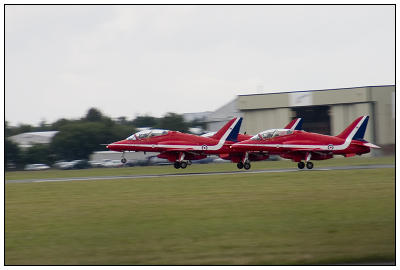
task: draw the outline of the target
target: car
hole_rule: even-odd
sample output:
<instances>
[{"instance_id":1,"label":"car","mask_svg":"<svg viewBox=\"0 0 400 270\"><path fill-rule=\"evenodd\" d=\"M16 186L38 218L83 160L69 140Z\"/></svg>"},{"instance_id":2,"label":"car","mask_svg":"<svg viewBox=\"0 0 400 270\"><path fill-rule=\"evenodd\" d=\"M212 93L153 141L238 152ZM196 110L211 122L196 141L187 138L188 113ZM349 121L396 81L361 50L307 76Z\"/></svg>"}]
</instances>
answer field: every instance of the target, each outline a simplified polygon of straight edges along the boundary
<instances>
[{"instance_id":1,"label":"car","mask_svg":"<svg viewBox=\"0 0 400 270\"><path fill-rule=\"evenodd\" d=\"M101 161L93 160L94 161L89 161L89 163L91 166L91 167L95 168L99 168L104 167L102 162Z\"/></svg>"},{"instance_id":2,"label":"car","mask_svg":"<svg viewBox=\"0 0 400 270\"><path fill-rule=\"evenodd\" d=\"M72 169L85 169L91 167L91 164L86 160L75 160L71 161L72 165Z\"/></svg>"},{"instance_id":3,"label":"car","mask_svg":"<svg viewBox=\"0 0 400 270\"><path fill-rule=\"evenodd\" d=\"M75 160L71 161L61 161L54 163L54 165L53 166L58 169L68 170L69 169L83 169L91 167L91 164L86 160Z\"/></svg>"},{"instance_id":4,"label":"car","mask_svg":"<svg viewBox=\"0 0 400 270\"><path fill-rule=\"evenodd\" d=\"M123 166L123 165L120 160L114 160L108 159L104 159L102 163L102 166L108 168L119 167Z\"/></svg>"},{"instance_id":5,"label":"car","mask_svg":"<svg viewBox=\"0 0 400 270\"><path fill-rule=\"evenodd\" d=\"M24 169L25 170L45 170L51 168L48 165L44 164L27 164Z\"/></svg>"},{"instance_id":6,"label":"car","mask_svg":"<svg viewBox=\"0 0 400 270\"><path fill-rule=\"evenodd\" d=\"M69 166L69 162L62 160L61 161L55 162L53 165L54 168L59 169L64 169Z\"/></svg>"}]
</instances>

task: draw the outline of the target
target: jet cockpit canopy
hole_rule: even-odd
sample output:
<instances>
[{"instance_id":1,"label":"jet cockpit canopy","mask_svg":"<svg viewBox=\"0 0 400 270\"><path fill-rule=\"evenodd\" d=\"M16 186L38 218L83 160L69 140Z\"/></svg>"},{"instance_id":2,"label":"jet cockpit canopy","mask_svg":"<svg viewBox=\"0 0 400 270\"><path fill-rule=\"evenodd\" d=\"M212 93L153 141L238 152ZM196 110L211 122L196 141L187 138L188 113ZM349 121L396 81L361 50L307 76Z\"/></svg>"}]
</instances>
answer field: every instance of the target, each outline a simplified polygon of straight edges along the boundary
<instances>
[{"instance_id":1,"label":"jet cockpit canopy","mask_svg":"<svg viewBox=\"0 0 400 270\"><path fill-rule=\"evenodd\" d=\"M169 130L159 129L146 129L148 130L143 130L135 133L127 138L127 140L138 140L142 139L147 138L158 136L165 135L169 132Z\"/></svg>"},{"instance_id":2,"label":"jet cockpit canopy","mask_svg":"<svg viewBox=\"0 0 400 270\"><path fill-rule=\"evenodd\" d=\"M259 133L251 138L251 140L264 140L280 136L292 134L293 132L293 130L289 129L270 129Z\"/></svg>"}]
</instances>

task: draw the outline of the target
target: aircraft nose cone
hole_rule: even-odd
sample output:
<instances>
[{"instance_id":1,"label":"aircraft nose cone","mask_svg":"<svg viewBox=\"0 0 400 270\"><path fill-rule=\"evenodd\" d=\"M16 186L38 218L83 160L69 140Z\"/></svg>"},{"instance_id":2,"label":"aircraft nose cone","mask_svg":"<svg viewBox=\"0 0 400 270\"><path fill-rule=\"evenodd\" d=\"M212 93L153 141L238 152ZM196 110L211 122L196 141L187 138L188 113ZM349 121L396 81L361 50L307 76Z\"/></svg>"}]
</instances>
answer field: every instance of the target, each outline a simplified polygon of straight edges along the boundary
<instances>
[{"instance_id":1,"label":"aircraft nose cone","mask_svg":"<svg viewBox=\"0 0 400 270\"><path fill-rule=\"evenodd\" d=\"M110 144L106 146L106 148L112 150L114 147L114 145L112 144Z\"/></svg>"},{"instance_id":2,"label":"aircraft nose cone","mask_svg":"<svg viewBox=\"0 0 400 270\"><path fill-rule=\"evenodd\" d=\"M117 141L119 142L114 142L107 145L106 148L113 151L119 151L123 150L123 146L120 144L124 142L122 141Z\"/></svg>"}]
</instances>

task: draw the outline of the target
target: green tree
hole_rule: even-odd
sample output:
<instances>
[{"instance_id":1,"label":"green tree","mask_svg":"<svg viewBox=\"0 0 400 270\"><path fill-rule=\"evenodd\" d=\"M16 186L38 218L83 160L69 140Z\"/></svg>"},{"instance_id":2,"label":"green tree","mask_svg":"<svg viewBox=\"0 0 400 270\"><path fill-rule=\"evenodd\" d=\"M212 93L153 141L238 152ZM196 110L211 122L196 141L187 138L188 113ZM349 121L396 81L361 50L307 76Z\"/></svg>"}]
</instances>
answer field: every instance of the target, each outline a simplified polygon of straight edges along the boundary
<instances>
[{"instance_id":1,"label":"green tree","mask_svg":"<svg viewBox=\"0 0 400 270\"><path fill-rule=\"evenodd\" d=\"M13 164L17 166L20 163L21 153L20 149L17 144L6 138L5 141L5 163L4 165L6 169L10 166L7 165L11 165Z\"/></svg>"},{"instance_id":2,"label":"green tree","mask_svg":"<svg viewBox=\"0 0 400 270\"><path fill-rule=\"evenodd\" d=\"M92 122L97 122L102 120L103 116L101 112L98 109L94 108L90 108L87 113L84 119L84 120Z\"/></svg>"},{"instance_id":3,"label":"green tree","mask_svg":"<svg viewBox=\"0 0 400 270\"><path fill-rule=\"evenodd\" d=\"M57 131L61 129L62 127L63 126L73 122L73 121L65 119L66 118L61 118L63 119L60 119L51 124L51 130L53 130Z\"/></svg>"},{"instance_id":4,"label":"green tree","mask_svg":"<svg viewBox=\"0 0 400 270\"><path fill-rule=\"evenodd\" d=\"M47 124L45 120L41 120L41 123L40 121L39 126L33 128L34 131L47 131L51 130L51 128L52 126L48 124Z\"/></svg>"},{"instance_id":5,"label":"green tree","mask_svg":"<svg viewBox=\"0 0 400 270\"><path fill-rule=\"evenodd\" d=\"M129 125L129 122L125 116L122 116L117 118L117 123L123 125Z\"/></svg>"},{"instance_id":6,"label":"green tree","mask_svg":"<svg viewBox=\"0 0 400 270\"><path fill-rule=\"evenodd\" d=\"M55 158L55 156L51 154L50 146L47 144L36 144L32 146L23 151L22 152L23 165L24 164L40 163L49 165L53 163Z\"/></svg>"},{"instance_id":7,"label":"green tree","mask_svg":"<svg viewBox=\"0 0 400 270\"><path fill-rule=\"evenodd\" d=\"M152 127L156 126L158 122L158 118L152 117L153 116L149 116L145 115L147 116L139 116L135 118L132 122L133 125L137 127Z\"/></svg>"},{"instance_id":8,"label":"green tree","mask_svg":"<svg viewBox=\"0 0 400 270\"><path fill-rule=\"evenodd\" d=\"M15 126L10 126L6 120L5 133L5 137L7 137L15 135L22 133L35 131L35 127L32 126L27 124L20 124L19 126L13 127Z\"/></svg>"},{"instance_id":9,"label":"green tree","mask_svg":"<svg viewBox=\"0 0 400 270\"><path fill-rule=\"evenodd\" d=\"M188 126L188 125L184 120L183 116L175 113L167 113L164 117L160 118L158 124L155 126L158 128L173 130L184 132L187 132L189 127Z\"/></svg>"},{"instance_id":10,"label":"green tree","mask_svg":"<svg viewBox=\"0 0 400 270\"><path fill-rule=\"evenodd\" d=\"M123 139L127 137L134 132L134 129L130 127L117 124L113 124L111 129L108 122L90 122L78 121L80 122L75 122L62 126L59 133L55 135L51 143L51 151L55 154L57 159L71 160L78 159L88 159L91 153L94 151L106 150L105 145L112 142Z\"/></svg>"},{"instance_id":11,"label":"green tree","mask_svg":"<svg viewBox=\"0 0 400 270\"><path fill-rule=\"evenodd\" d=\"M9 137L10 135L11 137L12 131L13 133L12 126L11 128L8 121L5 121L4 128L5 134L5 138Z\"/></svg>"}]
</instances>

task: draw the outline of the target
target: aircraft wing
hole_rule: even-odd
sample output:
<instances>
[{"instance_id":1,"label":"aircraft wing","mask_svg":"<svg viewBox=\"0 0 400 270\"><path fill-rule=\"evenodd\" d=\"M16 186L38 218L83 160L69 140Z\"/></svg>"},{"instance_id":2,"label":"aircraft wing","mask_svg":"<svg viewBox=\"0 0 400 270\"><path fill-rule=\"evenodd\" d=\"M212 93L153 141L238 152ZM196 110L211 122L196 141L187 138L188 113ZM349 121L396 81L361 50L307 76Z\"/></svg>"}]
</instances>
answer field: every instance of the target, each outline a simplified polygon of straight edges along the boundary
<instances>
[{"instance_id":1,"label":"aircraft wing","mask_svg":"<svg viewBox=\"0 0 400 270\"><path fill-rule=\"evenodd\" d=\"M202 156L204 155L201 150L196 150L189 148L175 148L173 149L163 150L162 153L167 153L165 154L172 153L182 153L189 154L195 156Z\"/></svg>"},{"instance_id":2,"label":"aircraft wing","mask_svg":"<svg viewBox=\"0 0 400 270\"><path fill-rule=\"evenodd\" d=\"M289 152L326 152L329 150L318 148L298 148L294 147L292 148L286 148L284 149L288 151Z\"/></svg>"},{"instance_id":3,"label":"aircraft wing","mask_svg":"<svg viewBox=\"0 0 400 270\"><path fill-rule=\"evenodd\" d=\"M303 142L295 141L287 141L282 143L283 145L284 146L280 149L283 151L286 150L292 152L319 152L317 151L327 152L328 150L320 148L321 147L306 147L309 146L313 146L315 143L312 141L305 141L307 142L301 141Z\"/></svg>"},{"instance_id":4,"label":"aircraft wing","mask_svg":"<svg viewBox=\"0 0 400 270\"><path fill-rule=\"evenodd\" d=\"M169 148L171 149L166 149L161 152L184 152L197 151L192 148Z\"/></svg>"}]
</instances>

